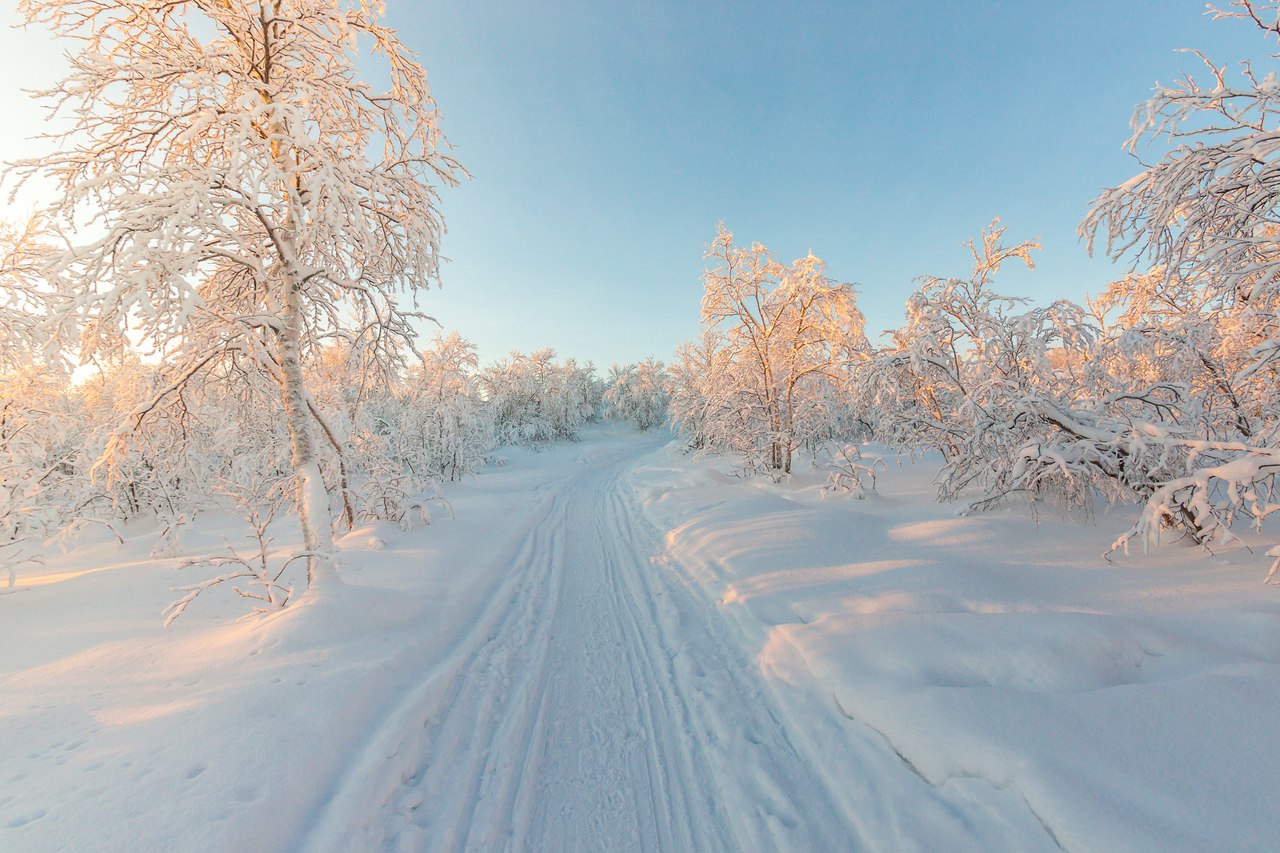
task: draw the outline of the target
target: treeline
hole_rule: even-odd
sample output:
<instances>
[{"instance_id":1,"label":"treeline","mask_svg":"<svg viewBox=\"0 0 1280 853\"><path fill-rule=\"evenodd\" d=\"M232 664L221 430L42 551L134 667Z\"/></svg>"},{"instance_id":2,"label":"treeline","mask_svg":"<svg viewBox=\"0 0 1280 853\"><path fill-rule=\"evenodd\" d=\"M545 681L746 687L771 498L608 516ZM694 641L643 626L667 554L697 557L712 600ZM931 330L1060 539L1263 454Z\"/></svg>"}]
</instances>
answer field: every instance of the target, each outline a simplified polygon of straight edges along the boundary
<instances>
[{"instance_id":1,"label":"treeline","mask_svg":"<svg viewBox=\"0 0 1280 853\"><path fill-rule=\"evenodd\" d=\"M1085 304L1034 306L1000 292L995 280L1003 263L1031 263L1036 243L1008 243L996 223L975 243L968 277L923 277L887 343L867 339L853 288L832 280L815 256L781 264L762 245L739 246L723 226L708 249L700 338L681 348L669 369L650 359L598 380L591 369L542 351L479 368L473 347L458 337L439 338L416 359L413 347L422 318L411 298L438 278L442 229L437 190L466 174L449 152L423 70L375 14L350 16L336 0L311 5L288 27L239 0L117 20L113 6L88 0L29 0L25 18L66 39L74 70L44 95L72 118L48 154L11 168L5 182L51 181L52 195L23 228L0 227L0 560L11 566L35 556L42 536L64 526L156 515L173 531L209 501L290 507L300 518L308 584L338 577L332 531L368 517L410 524L431 514L439 484L468 475L500 444L563 440L608 410L649 427L670 418L692 450L733 453L745 471L786 478L798 451L827 455L836 487L859 492L867 474L856 445L872 439L904 451L940 451L939 497L980 509L1016 498L1088 512L1100 500L1138 502L1142 513L1115 543L1150 542L1169 529L1205 545L1229 539L1240 522L1259 525L1280 507L1275 478L1280 468L1280 86L1275 75L1212 65L1160 88L1135 114L1130 149L1159 140L1139 174L1094 201L1080 234L1134 271ZM1217 13L1280 39L1280 0L1238 0ZM365 99L357 64L372 57L388 62L395 96ZM65 381L69 355L101 365L102 374L76 387ZM275 90L264 98L259 61L271 67Z\"/></svg>"},{"instance_id":2,"label":"treeline","mask_svg":"<svg viewBox=\"0 0 1280 853\"><path fill-rule=\"evenodd\" d=\"M240 508L245 512L291 499L293 474L282 406L259 371L242 369L232 357L211 365L170 393L172 368L123 350L77 384L46 363L11 364L0 375L0 559L12 569L39 556L45 537L70 527L105 524L113 528L137 518L158 518L164 530L157 552L172 552L184 529L198 513L213 508ZM474 345L454 333L436 336L407 370L391 372L344 346L321 348L307 372L312 408L325 439L320 456L323 476L340 529L374 518L407 527L430 521L432 511L446 505L441 485L471 475L505 445L532 446L576 438L584 425L604 419L630 420L647 429L666 419L661 364L652 360L613 368L607 377L547 349L527 354L517 353L481 368Z\"/></svg>"},{"instance_id":3,"label":"treeline","mask_svg":"<svg viewBox=\"0 0 1280 853\"><path fill-rule=\"evenodd\" d=\"M671 416L690 449L736 453L743 471L782 478L790 473L793 453L802 449L831 468L835 481L856 481L865 471L847 445L872 440L904 452L940 451L944 462L937 479L940 500L962 500L973 511L1016 498L1090 513L1098 500L1141 502L1140 519L1115 542L1151 541L1170 528L1202 544L1230 539L1234 522L1260 522L1278 507L1275 476L1279 469L1280 382L1273 343L1280 331L1273 309L1275 295L1229 302L1204 279L1161 268L1120 280L1083 306L1063 300L1042 308L999 292L994 278L1005 262L1031 263L1037 243L1006 244L1002 227L995 223L972 248L975 263L968 278L923 277L908 300L906 320L878 347L866 339L853 288L827 279L822 262L810 256L787 266L776 262L763 247L739 248L723 227L709 248L700 340L681 347L671 368Z\"/></svg>"},{"instance_id":4,"label":"treeline","mask_svg":"<svg viewBox=\"0 0 1280 853\"><path fill-rule=\"evenodd\" d=\"M1167 530L1206 546L1230 540L1237 524L1261 525L1280 508L1276 477L1280 470L1280 248L1280 88L1274 71L1262 75L1245 62L1237 76L1203 58L1203 76L1185 74L1157 91L1135 114L1129 151L1154 148L1153 164L1095 200L1079 229L1081 237L1135 270L1082 305L1063 300L1042 308L1000 293L994 279L1005 262L1032 263L1033 241L1009 245L997 223L973 246L974 265L968 278L922 277L907 303L905 320L882 346L867 342L851 289L832 283L812 256L783 267L760 246L738 249L724 228L709 248L700 340L681 349L672 370L673 417L691 447L735 451L746 469L785 477L795 448L871 438L903 451L940 450L939 496L981 510L1014 497L1089 512L1099 500L1138 502L1142 512L1112 548L1153 543ZM1280 2L1238 0L1214 15L1260 28L1273 43L1280 38ZM843 450L838 477L858 479L859 465ZM1274 559L1268 579L1280 569L1280 545L1265 552Z\"/></svg>"}]
</instances>

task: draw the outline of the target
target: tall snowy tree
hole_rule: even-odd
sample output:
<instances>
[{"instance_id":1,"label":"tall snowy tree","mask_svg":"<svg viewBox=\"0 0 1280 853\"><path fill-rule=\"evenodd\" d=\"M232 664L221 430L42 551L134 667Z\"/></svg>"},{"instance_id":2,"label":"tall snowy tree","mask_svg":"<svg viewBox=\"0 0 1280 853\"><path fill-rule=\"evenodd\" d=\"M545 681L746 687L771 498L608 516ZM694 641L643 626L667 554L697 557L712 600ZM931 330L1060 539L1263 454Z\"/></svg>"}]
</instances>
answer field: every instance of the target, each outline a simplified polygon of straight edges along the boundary
<instances>
[{"instance_id":1,"label":"tall snowy tree","mask_svg":"<svg viewBox=\"0 0 1280 853\"><path fill-rule=\"evenodd\" d=\"M18 165L17 175L51 178L62 193L47 213L69 232L93 236L61 257L50 273L68 299L60 309L63 325L80 324L82 359L126 339L163 357L166 381L155 396L133 411L125 428L134 428L194 377L221 361L270 377L284 411L311 581L333 574L331 516L320 464L321 412L304 379L304 367L324 344L340 340L387 365L402 362L417 314L399 301L438 277L441 233L436 186L455 183L463 170L449 154L423 70L382 19L381 3L359 0L20 0L27 23L46 26L71 44L71 73L44 96L54 112L70 119L70 129L55 137L56 153ZM385 89L361 81L358 64L379 59L386 78Z\"/></svg>"},{"instance_id":2,"label":"tall snowy tree","mask_svg":"<svg viewBox=\"0 0 1280 853\"><path fill-rule=\"evenodd\" d=\"M708 379L721 403L710 410L717 414L704 421L711 446L730 447L742 454L748 467L779 475L790 474L794 449L823 434L837 418L831 407L834 391L847 383L851 368L868 358L863 319L852 286L828 279L824 262L810 254L788 265L777 262L759 243L745 249L734 244L733 235L722 224L705 254L714 264L705 272L702 308L705 347L722 351L722 358L708 362L719 374ZM684 397L678 394L673 414L677 423L688 423Z\"/></svg>"}]
</instances>

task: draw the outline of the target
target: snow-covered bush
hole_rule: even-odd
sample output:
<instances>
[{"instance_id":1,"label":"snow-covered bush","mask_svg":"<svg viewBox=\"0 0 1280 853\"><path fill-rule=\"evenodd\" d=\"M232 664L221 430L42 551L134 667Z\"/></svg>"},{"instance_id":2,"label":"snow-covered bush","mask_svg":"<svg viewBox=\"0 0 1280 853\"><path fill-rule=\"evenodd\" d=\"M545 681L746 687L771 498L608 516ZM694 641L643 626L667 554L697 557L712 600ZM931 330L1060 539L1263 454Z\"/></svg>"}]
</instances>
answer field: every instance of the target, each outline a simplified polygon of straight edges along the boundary
<instances>
[{"instance_id":1,"label":"snow-covered bush","mask_svg":"<svg viewBox=\"0 0 1280 853\"><path fill-rule=\"evenodd\" d=\"M1262 74L1246 62L1237 79L1199 53L1205 77L1183 74L1173 85L1161 86L1134 116L1128 147L1135 155L1146 140L1170 143L1154 163L1096 199L1080 229L1092 249L1102 238L1111 256L1133 255L1154 265L1149 276L1131 277L1108 293L1110 307L1121 311L1121 328L1098 355L1115 380L1098 405L1120 423L1100 423L1100 433L1080 440L1104 447L1140 434L1137 446L1154 445L1163 474L1142 484L1146 505L1140 522L1119 541L1156 536L1162 527L1175 527L1200 542L1227 537L1232 520L1244 516L1258 523L1273 511L1275 464L1280 415L1280 186L1273 178L1280 161L1280 97L1276 68ZM1274 0L1237 0L1214 15L1259 28L1280 48L1280 4Z\"/></svg>"},{"instance_id":2,"label":"snow-covered bush","mask_svg":"<svg viewBox=\"0 0 1280 853\"><path fill-rule=\"evenodd\" d=\"M38 540L70 514L76 499L81 430L74 403L67 391L62 338L47 323L51 294L39 271L51 250L43 240L40 220L32 218L18 226L0 220L0 568L7 589L13 586L17 567L38 560Z\"/></svg>"},{"instance_id":3,"label":"snow-covered bush","mask_svg":"<svg viewBox=\"0 0 1280 853\"><path fill-rule=\"evenodd\" d=\"M731 417L727 396L715 380L727 370L727 354L718 335L705 329L698 341L681 343L668 370L668 411L673 426L682 437L688 450L693 451L713 450L716 439L714 433L720 429L719 423Z\"/></svg>"},{"instance_id":4,"label":"snow-covered bush","mask_svg":"<svg viewBox=\"0 0 1280 853\"><path fill-rule=\"evenodd\" d=\"M162 613L166 627L179 617L193 601L203 593L223 584L230 584L240 597L256 601L255 612L267 613L287 607L296 591L285 575L293 563L308 556L304 551L281 555L273 552L270 528L290 504L288 475L252 477L243 483L225 483L220 489L221 494L230 499L239 514L251 529L246 538L252 543L247 549L225 542L225 553L183 560L181 568L208 567L228 570L208 579L174 588L183 594L167 606Z\"/></svg>"},{"instance_id":5,"label":"snow-covered bush","mask_svg":"<svg viewBox=\"0 0 1280 853\"><path fill-rule=\"evenodd\" d=\"M869 463L864 459L860 447L855 444L840 444L830 443L822 448L819 454L815 455L815 463L827 470L829 479L823 488L823 495L845 494L860 500L865 499L867 490L875 491L877 470L883 470L885 465L882 459L876 458Z\"/></svg>"},{"instance_id":6,"label":"snow-covered bush","mask_svg":"<svg viewBox=\"0 0 1280 853\"><path fill-rule=\"evenodd\" d=\"M0 373L0 570L7 574L6 584L12 585L16 567L37 559L38 541L71 520L81 499L84 466L81 421L75 405L64 385L42 368L30 366Z\"/></svg>"},{"instance_id":7,"label":"snow-covered bush","mask_svg":"<svg viewBox=\"0 0 1280 853\"><path fill-rule=\"evenodd\" d=\"M413 462L413 467L443 481L456 481L478 470L495 446L494 426L491 413L480 396L476 346L455 333L445 336L436 336L431 347L424 351L421 372L410 372L404 392L410 403L419 435L412 454L405 452L405 459Z\"/></svg>"},{"instance_id":8,"label":"snow-covered bush","mask_svg":"<svg viewBox=\"0 0 1280 853\"><path fill-rule=\"evenodd\" d=\"M992 506L1015 494L1090 510L1095 499L1148 501L1144 523L1125 536L1153 534L1160 526L1180 528L1202 542L1224 528L1221 521L1238 513L1265 514L1264 507L1233 498L1228 478L1218 477L1216 486L1195 472L1204 465L1220 468L1234 458L1266 458L1233 439L1252 428L1260 409L1245 402L1223 365L1236 361L1221 325L1186 282L1156 274L1125 279L1091 304L1092 313L1067 302L1018 312L1021 301L994 293L991 279L1005 260L1030 261L1031 242L1008 248L1002 242L1003 229L993 225L974 252L974 271L968 280L925 278L909 302L907 323L893 334L893 346L877 354L866 377L877 408L879 438L900 448L938 448L945 458L938 482L940 499L969 499L971 510Z\"/></svg>"},{"instance_id":9,"label":"snow-covered bush","mask_svg":"<svg viewBox=\"0 0 1280 853\"><path fill-rule=\"evenodd\" d=\"M202 434L205 423L197 415L201 404L192 398L193 387L155 401L156 391L167 381L162 369L142 363L134 353L124 354L86 381L79 390L86 421L94 427L86 442L89 452L87 509L91 515L127 520L152 515L168 522L206 502L210 482L203 479L204 463L213 463ZM136 417L141 408L146 408L146 418Z\"/></svg>"},{"instance_id":10,"label":"snow-covered bush","mask_svg":"<svg viewBox=\"0 0 1280 853\"><path fill-rule=\"evenodd\" d=\"M925 278L908 304L908 322L893 335L893 346L878 353L864 376L877 410L879 439L906 449L937 448L945 457L938 481L940 499L969 499L971 510L987 508L1015 494L1090 510L1095 499L1137 501L1144 505L1138 522L1115 542L1118 549L1136 539L1148 545L1169 529L1202 544L1231 539L1230 524L1243 517L1257 524L1276 511L1275 407L1268 399L1273 390L1252 381L1252 333L1206 299L1197 283L1156 271L1115 283L1086 310L1066 302L1018 312L1019 301L993 293L990 280L1004 259L1028 259L1031 243L1008 249L999 241L1004 229L992 227L975 253L974 274L967 280Z\"/></svg>"},{"instance_id":11,"label":"snow-covered bush","mask_svg":"<svg viewBox=\"0 0 1280 853\"><path fill-rule=\"evenodd\" d=\"M1271 370L1252 371L1254 349L1264 342L1250 312L1225 312L1212 304L1207 289L1194 281L1157 269L1144 275L1131 275L1113 284L1090 305L1104 331L1086 363L1081 380L1089 396L1105 402L1114 412L1158 423L1174 423L1206 435L1250 437L1274 423L1274 389L1264 379Z\"/></svg>"},{"instance_id":12,"label":"snow-covered bush","mask_svg":"<svg viewBox=\"0 0 1280 853\"><path fill-rule=\"evenodd\" d=\"M599 418L602 392L591 365L579 366L572 358L560 363L551 348L528 354L515 353L481 371L478 380L482 395L492 414L495 435L499 444L536 445L559 440L576 440L582 426Z\"/></svg>"},{"instance_id":13,"label":"snow-covered bush","mask_svg":"<svg viewBox=\"0 0 1280 853\"><path fill-rule=\"evenodd\" d=\"M1062 301L1045 308L1022 310L1025 300L1003 296L993 291L993 278L1006 261L1017 260L1032 266L1031 253L1039 245L1030 241L1007 247L1003 242L1004 229L997 222L984 232L981 247L969 243L975 263L969 279L924 277L908 301L906 323L892 334L892 345L878 352L860 379L875 410L877 438L892 446L911 450L938 449L945 459L939 479L939 499L952 500L967 494L984 506L1017 492L1081 503L1090 497L1068 476L1057 477L1049 468L1028 479L1019 463L1025 446L1043 444L1052 429L1036 414L1035 401L1046 400L1055 406L1070 401L1075 383L1072 372L1096 332L1080 307Z\"/></svg>"},{"instance_id":14,"label":"snow-covered bush","mask_svg":"<svg viewBox=\"0 0 1280 853\"><path fill-rule=\"evenodd\" d=\"M644 361L623 366L613 365L602 397L610 418L618 420L631 421L642 431L661 425L666 420L668 398L666 373L663 363L649 356Z\"/></svg>"},{"instance_id":15,"label":"snow-covered bush","mask_svg":"<svg viewBox=\"0 0 1280 853\"><path fill-rule=\"evenodd\" d=\"M50 242L52 236L47 231L47 223L37 216L16 224L0 219L0 372L24 369L32 365L40 365L58 374L65 366L68 335L50 321L56 295L41 271L54 252Z\"/></svg>"}]
</instances>

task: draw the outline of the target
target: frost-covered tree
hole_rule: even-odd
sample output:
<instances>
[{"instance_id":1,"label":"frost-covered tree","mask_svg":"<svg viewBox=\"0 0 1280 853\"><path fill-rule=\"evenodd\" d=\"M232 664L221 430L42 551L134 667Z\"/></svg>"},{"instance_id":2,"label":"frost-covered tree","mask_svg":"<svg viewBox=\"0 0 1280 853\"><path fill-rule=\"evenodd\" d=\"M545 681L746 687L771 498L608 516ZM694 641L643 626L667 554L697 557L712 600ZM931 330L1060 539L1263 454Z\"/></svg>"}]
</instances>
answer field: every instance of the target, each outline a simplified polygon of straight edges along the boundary
<instances>
[{"instance_id":1,"label":"frost-covered tree","mask_svg":"<svg viewBox=\"0 0 1280 853\"><path fill-rule=\"evenodd\" d=\"M644 361L623 366L613 365L602 397L611 417L618 420L633 421L640 430L645 431L661 424L666 420L668 396L666 374L663 363L649 356Z\"/></svg>"},{"instance_id":2,"label":"frost-covered tree","mask_svg":"<svg viewBox=\"0 0 1280 853\"><path fill-rule=\"evenodd\" d=\"M492 414L496 438L499 443L538 445L558 440L576 440L582 426L598 417L602 392L591 365L579 366L572 358L560 363L552 349L546 348L530 354L513 353L506 359L484 368L479 377L479 387Z\"/></svg>"},{"instance_id":3,"label":"frost-covered tree","mask_svg":"<svg viewBox=\"0 0 1280 853\"><path fill-rule=\"evenodd\" d=\"M82 323L81 356L87 359L127 338L163 358L165 382L129 415L125 428L132 431L196 376L219 364L256 371L272 380L284 416L311 579L332 573L332 531L316 426L324 417L305 380L304 368L324 342L343 340L384 365L402 364L416 315L400 305L405 293L424 287L437 276L441 232L436 185L454 183L462 170L448 154L423 70L381 19L380 4L360 0L20 0L27 23L46 26L68 40L71 72L43 96L70 126L54 137L55 153L18 165L19 179L37 175L51 180L61 192L46 215L89 239L62 255L50 272L66 300L58 314L63 325ZM380 59L388 82L383 90L362 81L356 67L366 59Z\"/></svg>"},{"instance_id":4,"label":"frost-covered tree","mask_svg":"<svg viewBox=\"0 0 1280 853\"><path fill-rule=\"evenodd\" d=\"M18 224L0 221L0 371L23 369L34 364L42 364L51 370L60 368L64 359L63 348L67 341L48 332L47 321L54 298L42 273L43 268L54 250L38 216L33 216Z\"/></svg>"},{"instance_id":5,"label":"frost-covered tree","mask_svg":"<svg viewBox=\"0 0 1280 853\"><path fill-rule=\"evenodd\" d=\"M99 369L82 383L77 393L88 430L84 441L89 454L83 467L90 481L86 483L85 509L90 517L126 520L152 515L168 524L205 503L200 494L217 478L202 476L204 463L215 464L198 416L204 405L195 380L159 401L127 442L114 447L109 464L94 469L94 459L115 441L118 424L156 397L157 390L167 381L162 371L155 365L145 363L134 353L126 351L100 361ZM229 410L222 416L226 422L236 418Z\"/></svg>"},{"instance_id":6,"label":"frost-covered tree","mask_svg":"<svg viewBox=\"0 0 1280 853\"><path fill-rule=\"evenodd\" d=\"M997 221L984 231L981 246L966 242L974 261L969 279L923 276L906 305L906 323L892 333L892 346L877 354L875 369L868 378L875 391L882 434L890 443L901 446L937 448L949 460L961 453L960 445L969 429L962 419L966 416L967 404L996 363L1007 372L1020 366L1016 346L1005 346L1010 337L1010 317L1025 300L1000 295L992 289L994 278L1005 263L1018 260L1033 269L1032 253L1041 247L1034 240L1007 247L1003 242L1004 229Z\"/></svg>"},{"instance_id":7,"label":"frost-covered tree","mask_svg":"<svg viewBox=\"0 0 1280 853\"><path fill-rule=\"evenodd\" d=\"M834 408L843 397L835 391L847 385L852 369L866 358L868 349L853 287L827 278L824 262L810 254L787 266L777 261L758 243L746 249L735 245L732 234L721 224L705 255L713 262L704 274L702 368L713 372L699 381L704 399L696 400L682 387L676 392L673 413L676 424L696 424L707 447L738 452L747 468L778 476L790 474L794 450L811 441L830 437L831 425L841 418ZM680 359L679 373L694 369L700 352L690 349Z\"/></svg>"},{"instance_id":8,"label":"frost-covered tree","mask_svg":"<svg viewBox=\"0 0 1280 853\"><path fill-rule=\"evenodd\" d=\"M673 426L683 438L689 451L712 450L719 424L733 417L733 409L725 389L716 380L727 371L727 355L719 335L705 328L698 341L679 344L668 372L668 385L669 389L668 410Z\"/></svg>"},{"instance_id":9,"label":"frost-covered tree","mask_svg":"<svg viewBox=\"0 0 1280 853\"><path fill-rule=\"evenodd\" d=\"M892 333L892 345L878 352L862 379L876 411L878 437L895 447L941 450L945 461L939 477L939 497L948 501L970 493L980 506L996 502L1017 491L1041 498L1048 492L1059 498L1087 500L1089 493L1074 491L1071 479L1055 478L1055 467L1029 469L1024 462L1028 447L1043 447L1052 430L1040 414L1041 403L1052 408L1072 399L1081 354L1096 334L1080 307L1062 301L1045 308L1024 308L1026 300L1004 296L994 290L994 278L1005 263L1018 260L1030 267L1037 242L1006 245L998 220L985 230L980 245L969 243L974 265L968 279L924 276L908 301L906 323Z\"/></svg>"},{"instance_id":10,"label":"frost-covered tree","mask_svg":"<svg viewBox=\"0 0 1280 853\"><path fill-rule=\"evenodd\" d=\"M1167 143L1168 149L1158 161L1096 199L1080 229L1092 249L1102 240L1108 253L1117 258L1131 254L1146 259L1168 279L1195 283L1205 308L1243 314L1261 339L1252 349L1252 372L1274 367L1280 353L1280 261L1280 85L1279 68L1259 70L1246 61L1237 77L1196 51L1205 68L1202 77L1184 73L1170 85L1158 85L1154 95L1135 112L1127 147L1136 156L1145 142ZM1225 10L1213 9L1216 18L1242 20L1260 29L1280 49L1280 3L1275 0L1234 0Z\"/></svg>"},{"instance_id":11,"label":"frost-covered tree","mask_svg":"<svg viewBox=\"0 0 1280 853\"><path fill-rule=\"evenodd\" d=\"M1280 114L1280 69L1259 69L1245 62L1237 76L1196 52L1204 67L1203 75L1182 74L1172 85L1162 85L1134 115L1128 147L1136 155L1145 141L1167 143L1156 162L1096 199L1080 229L1092 248L1104 240L1108 255L1148 260L1155 269L1150 278L1131 278L1121 303L1139 325L1123 344L1155 366L1126 396L1126 407L1139 413L1107 411L1098 423L1083 422L1083 443L1122 456L1127 467L1146 457L1157 462L1157 476L1147 478L1143 519L1120 543L1136 536L1149 540L1169 526L1203 542L1229 535L1231 521L1243 517L1259 523L1280 508L1275 496L1280 420ZM1242 20L1280 47L1280 1L1236 0L1224 9L1213 9L1216 18ZM1280 565L1280 546L1268 552L1278 558L1273 570Z\"/></svg>"},{"instance_id":12,"label":"frost-covered tree","mask_svg":"<svg viewBox=\"0 0 1280 853\"><path fill-rule=\"evenodd\" d=\"M476 347L455 332L446 336L438 335L422 353L422 364L410 369L402 380L386 385L371 395L358 414L351 439L360 514L391 521L407 527L430 518L429 505L442 502L438 484L458 480L478 470L496 444L491 412L480 397Z\"/></svg>"},{"instance_id":13,"label":"frost-covered tree","mask_svg":"<svg viewBox=\"0 0 1280 853\"><path fill-rule=\"evenodd\" d=\"M480 397L478 351L473 343L454 332L447 335L436 335L431 346L423 351L421 369L410 373L406 394L415 404L415 422L421 432L421 447L431 449L424 466L430 475L443 481L457 481L477 470L495 445L492 416Z\"/></svg>"},{"instance_id":14,"label":"frost-covered tree","mask_svg":"<svg viewBox=\"0 0 1280 853\"><path fill-rule=\"evenodd\" d=\"M12 587L17 567L38 558L38 541L72 517L81 498L83 430L78 410L61 377L41 366L31 364L0 371L0 585Z\"/></svg>"},{"instance_id":15,"label":"frost-covered tree","mask_svg":"<svg viewBox=\"0 0 1280 853\"><path fill-rule=\"evenodd\" d=\"M79 432L73 404L67 392L61 341L43 328L53 299L40 271L52 249L44 238L39 219L33 216L19 225L0 221L0 569L6 588L12 588L17 566L35 559L34 541L68 514L75 499L73 478L76 468Z\"/></svg>"},{"instance_id":16,"label":"frost-covered tree","mask_svg":"<svg viewBox=\"0 0 1280 853\"><path fill-rule=\"evenodd\" d=\"M926 278L909 303L908 323L894 334L894 346L880 352L864 375L878 409L880 437L900 447L941 449L945 459L939 478L939 498L970 500L969 510L987 508L1016 494L1090 511L1095 499L1141 502L1140 519L1117 539L1114 548L1157 539L1162 531L1172 529L1202 544L1231 539L1231 523L1242 516L1260 521L1280 508L1275 481L1280 459L1275 450L1240 439L1266 419L1265 411L1251 404L1224 368L1234 356L1216 314L1205 316L1187 286L1158 272L1118 282L1092 304L1093 315L1067 302L1018 312L1019 301L991 292L988 260L1021 256L999 243L999 229L992 229L976 257L975 274L967 281Z\"/></svg>"},{"instance_id":17,"label":"frost-covered tree","mask_svg":"<svg viewBox=\"0 0 1280 853\"><path fill-rule=\"evenodd\" d=\"M1178 424L1201 434L1247 438L1263 430L1275 413L1266 411L1267 389L1260 386L1258 373L1248 370L1261 331L1237 314L1214 307L1206 289L1182 277L1158 270L1132 275L1111 284L1103 294L1089 304L1103 333L1082 374L1082 386L1095 398L1132 417L1159 423Z\"/></svg>"}]
</instances>

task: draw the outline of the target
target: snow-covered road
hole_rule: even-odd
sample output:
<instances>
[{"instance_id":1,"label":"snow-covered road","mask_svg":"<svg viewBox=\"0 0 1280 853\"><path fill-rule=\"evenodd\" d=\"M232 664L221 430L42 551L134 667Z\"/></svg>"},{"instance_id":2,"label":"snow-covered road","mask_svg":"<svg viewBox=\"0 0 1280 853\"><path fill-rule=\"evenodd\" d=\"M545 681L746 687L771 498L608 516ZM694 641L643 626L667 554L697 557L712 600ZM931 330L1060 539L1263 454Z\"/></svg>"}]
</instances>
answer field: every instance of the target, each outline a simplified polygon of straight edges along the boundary
<instances>
[{"instance_id":1,"label":"snow-covered road","mask_svg":"<svg viewBox=\"0 0 1280 853\"><path fill-rule=\"evenodd\" d=\"M156 527L125 529L125 541L86 535L22 579L0 622L0 850L529 851L1277 849L1265 806L1280 764L1268 730L1280 697L1280 602L1262 595L1253 563L1167 550L1114 567L1100 559L1108 531L1008 511L963 519L933 501L932 467L898 467L866 501L824 499L818 471L780 485L734 477L730 461L688 457L659 436L603 425L573 444L518 450L449 492L457 517L418 531L368 523L342 539L344 583L267 618L249 618L232 592L203 598L168 630L158 617L175 584L191 576L178 557L152 558ZM209 515L184 542L185 554L214 553L235 520Z\"/></svg>"},{"instance_id":2,"label":"snow-covered road","mask_svg":"<svg viewBox=\"0 0 1280 853\"><path fill-rule=\"evenodd\" d=\"M510 575L468 638L400 704L351 767L309 839L311 849L570 850L840 850L858 846L857 834L825 785L792 743L755 668L740 649L722 639L714 606L668 571L654 571L663 544L630 500L621 478L651 443L632 442L584 457L576 473L544 496L531 524L517 532L499 559L510 563Z\"/></svg>"}]
</instances>

